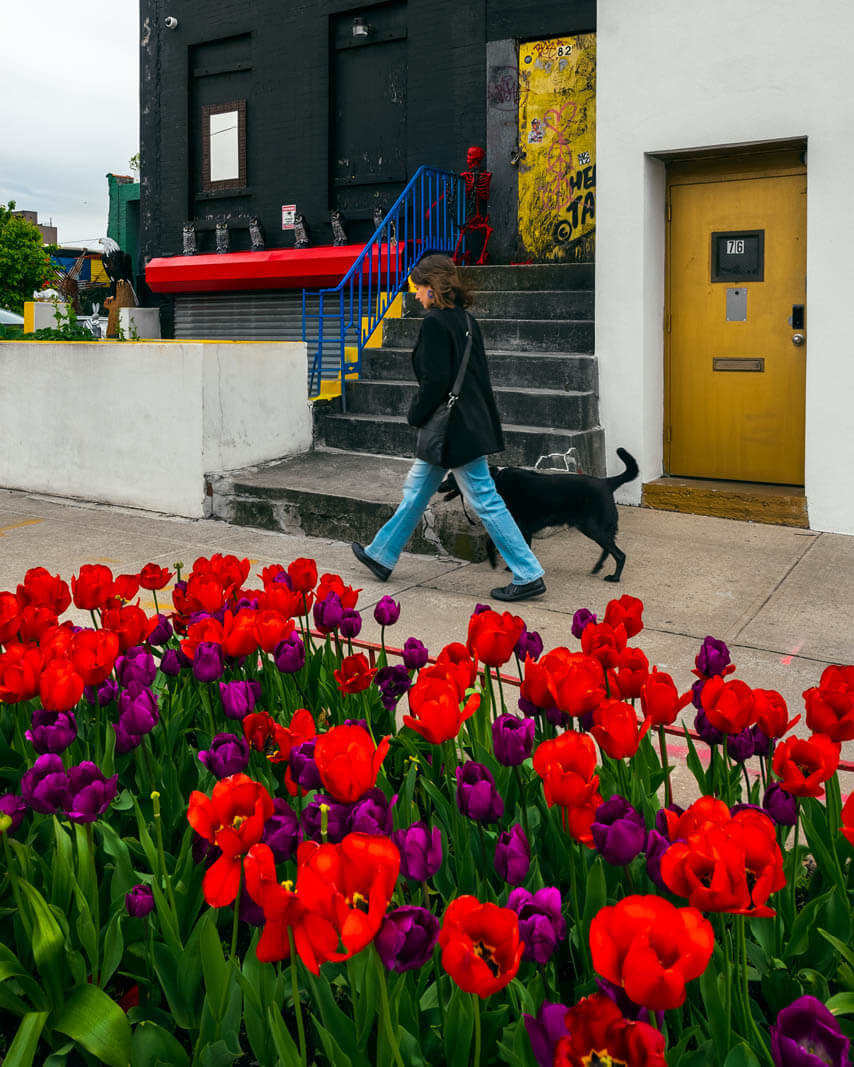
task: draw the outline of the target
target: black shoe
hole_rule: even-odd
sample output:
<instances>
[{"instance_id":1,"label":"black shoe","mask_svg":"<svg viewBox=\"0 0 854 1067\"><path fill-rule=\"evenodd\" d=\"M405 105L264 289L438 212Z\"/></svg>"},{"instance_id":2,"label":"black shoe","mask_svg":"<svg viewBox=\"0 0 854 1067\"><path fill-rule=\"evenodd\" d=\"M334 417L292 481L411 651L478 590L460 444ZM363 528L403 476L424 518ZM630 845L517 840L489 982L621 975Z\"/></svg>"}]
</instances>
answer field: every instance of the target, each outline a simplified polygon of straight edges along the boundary
<instances>
[{"instance_id":1,"label":"black shoe","mask_svg":"<svg viewBox=\"0 0 854 1067\"><path fill-rule=\"evenodd\" d=\"M544 580L540 577L531 582L520 585L512 583L503 587L494 588L491 592L491 597L497 600L510 602L528 599L542 595L546 592L546 586Z\"/></svg>"},{"instance_id":2,"label":"black shoe","mask_svg":"<svg viewBox=\"0 0 854 1067\"><path fill-rule=\"evenodd\" d=\"M379 581L385 582L390 576L392 572L391 568L385 567L370 557L359 543L351 543L351 548L356 558L370 570Z\"/></svg>"}]
</instances>

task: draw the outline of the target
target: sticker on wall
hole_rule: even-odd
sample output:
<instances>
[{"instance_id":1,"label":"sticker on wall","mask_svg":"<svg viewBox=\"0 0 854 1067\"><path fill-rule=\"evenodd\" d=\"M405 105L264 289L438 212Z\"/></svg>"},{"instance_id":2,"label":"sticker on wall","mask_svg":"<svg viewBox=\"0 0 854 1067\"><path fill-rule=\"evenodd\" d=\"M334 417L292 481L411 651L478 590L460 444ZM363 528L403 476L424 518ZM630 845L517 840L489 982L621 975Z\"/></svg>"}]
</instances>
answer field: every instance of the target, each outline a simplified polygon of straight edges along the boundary
<instances>
[{"instance_id":1,"label":"sticker on wall","mask_svg":"<svg viewBox=\"0 0 854 1067\"><path fill-rule=\"evenodd\" d=\"M595 126L596 34L586 34L522 43L519 47L519 143L529 146L518 169L519 235L531 259L583 262L594 260L596 196Z\"/></svg>"},{"instance_id":2,"label":"sticker on wall","mask_svg":"<svg viewBox=\"0 0 854 1067\"><path fill-rule=\"evenodd\" d=\"M295 204L290 204L288 205L282 205L282 230L293 230L295 226L296 206Z\"/></svg>"}]
</instances>

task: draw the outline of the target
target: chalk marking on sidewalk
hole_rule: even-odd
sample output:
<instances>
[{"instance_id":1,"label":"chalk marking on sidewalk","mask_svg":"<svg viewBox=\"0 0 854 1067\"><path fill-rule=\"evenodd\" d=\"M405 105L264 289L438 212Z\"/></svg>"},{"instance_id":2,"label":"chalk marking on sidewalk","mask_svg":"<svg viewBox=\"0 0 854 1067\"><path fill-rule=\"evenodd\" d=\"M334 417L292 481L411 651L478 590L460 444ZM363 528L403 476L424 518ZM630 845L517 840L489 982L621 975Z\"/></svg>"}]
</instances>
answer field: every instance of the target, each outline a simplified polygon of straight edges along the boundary
<instances>
[{"instance_id":1,"label":"chalk marking on sidewalk","mask_svg":"<svg viewBox=\"0 0 854 1067\"><path fill-rule=\"evenodd\" d=\"M790 650L790 653L782 657L780 661L782 665L789 665L794 657L803 647L803 640Z\"/></svg>"},{"instance_id":2,"label":"chalk marking on sidewalk","mask_svg":"<svg viewBox=\"0 0 854 1067\"><path fill-rule=\"evenodd\" d=\"M42 518L34 518L32 519L26 519L0 527L0 536L5 536L6 532L12 530L31 525L38 524L45 520Z\"/></svg>"}]
</instances>

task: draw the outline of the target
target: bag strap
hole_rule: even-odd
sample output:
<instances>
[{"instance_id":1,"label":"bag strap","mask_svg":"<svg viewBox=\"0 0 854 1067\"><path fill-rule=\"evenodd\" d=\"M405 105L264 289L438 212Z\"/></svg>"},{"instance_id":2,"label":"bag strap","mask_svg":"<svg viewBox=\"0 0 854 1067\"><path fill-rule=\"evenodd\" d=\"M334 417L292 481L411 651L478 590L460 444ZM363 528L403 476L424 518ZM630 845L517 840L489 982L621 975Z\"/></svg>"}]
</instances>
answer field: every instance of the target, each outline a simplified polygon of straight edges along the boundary
<instances>
[{"instance_id":1,"label":"bag strap","mask_svg":"<svg viewBox=\"0 0 854 1067\"><path fill-rule=\"evenodd\" d=\"M473 323L470 315L466 310L465 314L466 316L467 330L466 335L467 339L463 357L455 380L449 395L449 404L455 403L459 396L462 384L467 368L471 351L473 335Z\"/></svg>"}]
</instances>

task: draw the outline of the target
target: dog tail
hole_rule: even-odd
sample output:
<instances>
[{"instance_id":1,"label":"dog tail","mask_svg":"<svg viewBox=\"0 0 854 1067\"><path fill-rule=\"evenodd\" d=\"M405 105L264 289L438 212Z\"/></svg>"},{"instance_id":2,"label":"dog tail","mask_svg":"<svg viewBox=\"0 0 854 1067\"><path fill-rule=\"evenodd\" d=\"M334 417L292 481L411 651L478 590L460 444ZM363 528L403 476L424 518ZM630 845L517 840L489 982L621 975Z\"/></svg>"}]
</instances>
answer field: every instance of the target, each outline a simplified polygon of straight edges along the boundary
<instances>
[{"instance_id":1,"label":"dog tail","mask_svg":"<svg viewBox=\"0 0 854 1067\"><path fill-rule=\"evenodd\" d=\"M610 477L606 479L607 484L612 492L620 486L633 480L638 476L639 470L636 460L629 452L622 448L617 448L617 455L622 460L625 465L625 470L620 474Z\"/></svg>"}]
</instances>

